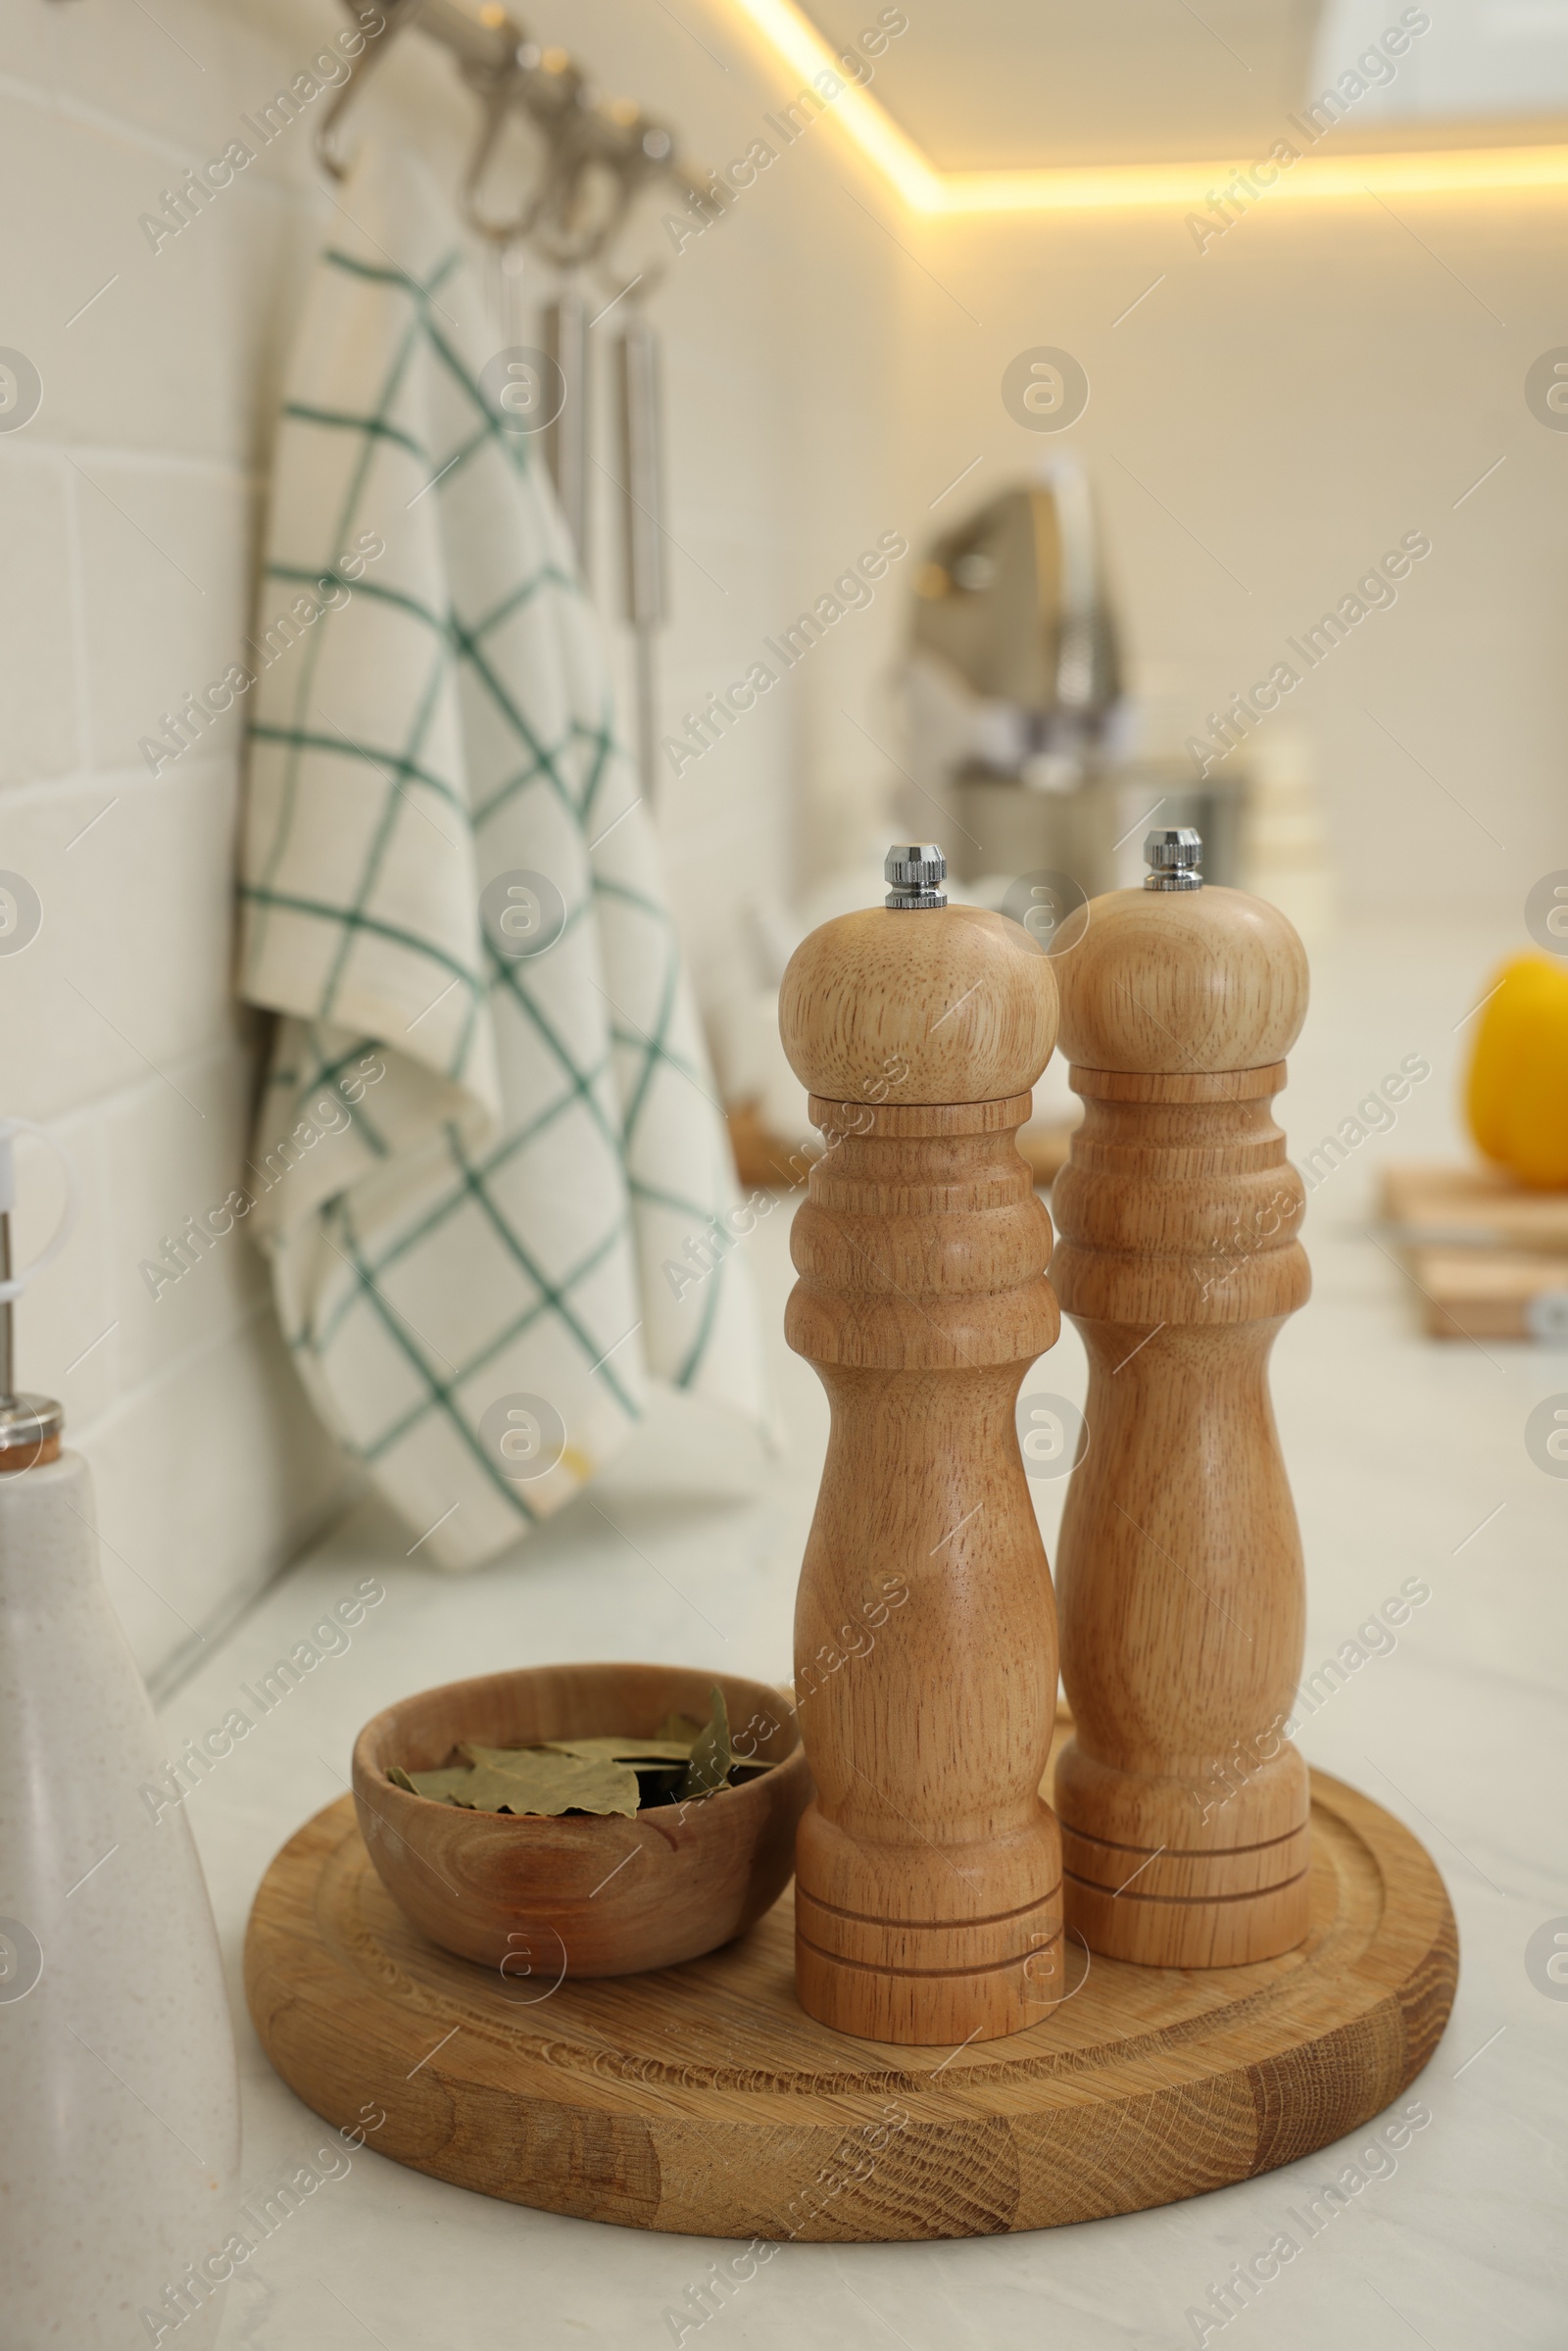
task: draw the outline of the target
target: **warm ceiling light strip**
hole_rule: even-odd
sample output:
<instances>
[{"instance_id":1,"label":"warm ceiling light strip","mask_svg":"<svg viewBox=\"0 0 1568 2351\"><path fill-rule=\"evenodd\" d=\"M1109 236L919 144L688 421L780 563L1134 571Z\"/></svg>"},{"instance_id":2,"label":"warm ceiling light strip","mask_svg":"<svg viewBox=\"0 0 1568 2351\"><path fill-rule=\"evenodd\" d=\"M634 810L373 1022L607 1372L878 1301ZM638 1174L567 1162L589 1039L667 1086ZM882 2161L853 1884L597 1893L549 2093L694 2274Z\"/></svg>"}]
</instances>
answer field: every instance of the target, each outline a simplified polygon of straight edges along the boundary
<instances>
[{"instance_id":1,"label":"warm ceiling light strip","mask_svg":"<svg viewBox=\"0 0 1568 2351\"><path fill-rule=\"evenodd\" d=\"M1371 193L1378 195L1523 190L1568 186L1568 145L1353 153L1319 158L1308 155L1284 169L1261 193L1270 200L1332 200ZM1236 176L1237 165L1230 161L1091 167L1048 171L971 171L939 175L937 203L924 209L949 215L1165 206L1201 209Z\"/></svg>"},{"instance_id":2,"label":"warm ceiling light strip","mask_svg":"<svg viewBox=\"0 0 1568 2351\"><path fill-rule=\"evenodd\" d=\"M939 171L865 89L847 83L827 110L912 211L949 217L1168 206L1197 211L1235 176L1236 161L1103 165L1043 170ZM1282 171L1266 191L1269 201L1334 200L1365 194L1473 193L1568 187L1568 145L1548 145L1308 155ZM792 0L732 0L805 84L823 72L837 73L835 51Z\"/></svg>"},{"instance_id":3,"label":"warm ceiling light strip","mask_svg":"<svg viewBox=\"0 0 1568 2351\"><path fill-rule=\"evenodd\" d=\"M861 151L911 208L927 213L947 210L946 182L907 136L861 87L845 83L830 110ZM805 85L825 71L841 81L834 51L815 27L789 0L734 0L741 14L749 19Z\"/></svg>"}]
</instances>

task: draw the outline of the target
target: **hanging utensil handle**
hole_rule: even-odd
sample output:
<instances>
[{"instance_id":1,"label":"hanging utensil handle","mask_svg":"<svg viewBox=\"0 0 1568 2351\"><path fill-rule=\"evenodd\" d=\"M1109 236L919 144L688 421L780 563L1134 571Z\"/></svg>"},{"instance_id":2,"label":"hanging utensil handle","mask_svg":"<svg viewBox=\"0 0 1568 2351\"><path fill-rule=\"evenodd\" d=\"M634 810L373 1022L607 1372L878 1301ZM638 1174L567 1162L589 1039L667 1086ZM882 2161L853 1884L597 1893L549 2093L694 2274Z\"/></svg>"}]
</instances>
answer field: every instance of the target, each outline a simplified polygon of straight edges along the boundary
<instances>
[{"instance_id":1,"label":"hanging utensil handle","mask_svg":"<svg viewBox=\"0 0 1568 2351\"><path fill-rule=\"evenodd\" d=\"M580 285L568 281L543 313L543 341L564 383L564 395L560 412L545 433L546 454L559 500L583 576L589 574L588 513L590 356L586 303Z\"/></svg>"},{"instance_id":2,"label":"hanging utensil handle","mask_svg":"<svg viewBox=\"0 0 1568 2351\"><path fill-rule=\"evenodd\" d=\"M640 309L633 312L617 346L621 473L623 492L623 610L634 633L639 779L645 800L652 807L657 792L658 710L657 633L669 616L664 557L662 392L659 338Z\"/></svg>"}]
</instances>

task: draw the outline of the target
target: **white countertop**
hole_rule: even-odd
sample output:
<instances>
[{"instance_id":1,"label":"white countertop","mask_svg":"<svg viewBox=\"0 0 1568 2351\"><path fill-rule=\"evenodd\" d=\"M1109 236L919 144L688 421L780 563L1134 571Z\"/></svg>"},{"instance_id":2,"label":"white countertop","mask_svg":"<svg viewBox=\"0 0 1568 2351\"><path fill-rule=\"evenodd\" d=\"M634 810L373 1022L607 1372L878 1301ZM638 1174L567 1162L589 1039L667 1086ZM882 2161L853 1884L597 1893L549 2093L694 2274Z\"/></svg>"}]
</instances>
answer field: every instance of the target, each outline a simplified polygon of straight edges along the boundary
<instances>
[{"instance_id":1,"label":"white countertop","mask_svg":"<svg viewBox=\"0 0 1568 2351\"><path fill-rule=\"evenodd\" d=\"M1273 1393L1304 1535L1309 1584L1308 1671L1414 1574L1433 1588L1397 1640L1310 1716L1298 1738L1309 1759L1361 1787L1415 1830L1444 1873L1460 1924L1462 1976L1449 2031L1414 2090L1433 2120L1238 2319L1205 2338L1271 2351L1561 2346L1568 2000L1545 1996L1525 1971L1531 1934L1568 1911L1560 1776L1568 1746L1568 1485L1538 1470L1522 1441L1531 1405L1568 1386L1568 1352L1423 1340L1404 1278L1364 1235L1378 1156L1459 1156L1451 1073L1470 1032L1459 1024L1507 941L1346 938L1315 955L1315 1007L1280 1109L1298 1158L1408 1053L1434 1063L1393 1134L1373 1138L1312 1197L1306 1229L1316 1295L1279 1341ZM820 1462L827 1414L813 1375L777 1344L790 1454L771 1461L724 1420L664 1400L611 1475L498 1567L451 1580L405 1557L411 1537L369 1508L275 1585L162 1710L172 1755L369 1573L386 1587L344 1653L325 1660L188 1799L224 1944L242 2058L246 2192L267 2188L322 2141L324 2130L270 2071L244 2014L239 1962L249 1903L271 1855L300 1823L343 1791L353 1735L368 1715L409 1690L510 1663L630 1655L787 1676L794 1587ZM287 2219L232 2285L220 2343L278 2351L560 2351L584 2342L646 2351L676 2341L667 2313L728 2246L564 2219L473 2195L401 2168L367 2149ZM703 2331L703 2347L960 2350L1013 2341L1096 2351L1197 2343L1189 2312L1370 2139L1367 2130L1285 2171L1150 2213L1019 2236L891 2246L788 2245ZM790 1279L785 1213L763 1220L747 1246L774 1328ZM1070 1328L1029 1383L1082 1397L1083 1351ZM1062 1491L1036 1486L1049 1550Z\"/></svg>"}]
</instances>

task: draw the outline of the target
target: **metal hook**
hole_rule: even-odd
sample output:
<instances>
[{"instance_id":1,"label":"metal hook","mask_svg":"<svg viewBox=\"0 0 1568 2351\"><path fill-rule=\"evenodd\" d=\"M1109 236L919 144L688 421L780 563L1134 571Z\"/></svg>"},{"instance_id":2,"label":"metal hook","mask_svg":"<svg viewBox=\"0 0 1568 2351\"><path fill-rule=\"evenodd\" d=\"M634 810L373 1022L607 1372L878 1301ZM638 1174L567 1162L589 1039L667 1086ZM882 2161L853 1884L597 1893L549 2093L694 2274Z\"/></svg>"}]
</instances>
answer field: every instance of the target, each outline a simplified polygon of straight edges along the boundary
<instances>
[{"instance_id":1,"label":"metal hook","mask_svg":"<svg viewBox=\"0 0 1568 2351\"><path fill-rule=\"evenodd\" d=\"M466 74L484 106L483 122L465 179L464 204L469 225L503 246L530 237L550 262L564 269L577 269L599 259L620 228L637 195L652 179L667 173L683 185L696 184L676 160L672 132L630 101L603 102L564 50L543 50L530 42L519 45L513 64L501 74L470 71ZM512 110L526 114L545 141L545 156L534 185L509 215L487 209L481 191ZM608 176L613 186L610 203L595 206L592 195Z\"/></svg>"},{"instance_id":2,"label":"metal hook","mask_svg":"<svg viewBox=\"0 0 1568 2351\"><path fill-rule=\"evenodd\" d=\"M622 227L638 196L655 179L677 171L673 138L667 127L629 102L585 110L564 145L542 195L534 237L546 256L562 268L581 268L600 260ZM592 203L593 187L609 173L614 189L609 206L597 212Z\"/></svg>"},{"instance_id":3,"label":"metal hook","mask_svg":"<svg viewBox=\"0 0 1568 2351\"><path fill-rule=\"evenodd\" d=\"M333 178L341 182L349 167L334 152L332 134L341 115L383 56L389 51L397 34L419 16L427 0L382 0L383 24L380 32L368 38L359 59L352 62L349 75L335 93L318 127L316 149L318 161Z\"/></svg>"},{"instance_id":4,"label":"metal hook","mask_svg":"<svg viewBox=\"0 0 1568 2351\"><path fill-rule=\"evenodd\" d=\"M528 234L548 189L562 130L590 97L582 74L563 50L541 50L534 42L520 41L508 68L498 74L468 68L465 74L481 99L483 113L481 131L466 175L463 194L465 214L469 225L489 240L508 246ZM514 110L525 113L545 136L550 150L537 184L511 219L501 219L483 209L481 186L509 116Z\"/></svg>"}]
</instances>

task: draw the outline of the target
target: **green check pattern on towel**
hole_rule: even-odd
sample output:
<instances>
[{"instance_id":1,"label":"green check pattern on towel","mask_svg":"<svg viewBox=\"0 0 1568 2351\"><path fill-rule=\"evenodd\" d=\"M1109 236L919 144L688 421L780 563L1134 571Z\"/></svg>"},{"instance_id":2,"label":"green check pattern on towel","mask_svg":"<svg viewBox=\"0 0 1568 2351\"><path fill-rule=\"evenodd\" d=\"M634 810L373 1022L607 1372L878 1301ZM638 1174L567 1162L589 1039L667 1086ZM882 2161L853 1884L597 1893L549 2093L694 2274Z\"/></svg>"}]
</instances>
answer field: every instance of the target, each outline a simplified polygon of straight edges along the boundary
<instances>
[{"instance_id":1,"label":"green check pattern on towel","mask_svg":"<svg viewBox=\"0 0 1568 2351\"><path fill-rule=\"evenodd\" d=\"M416 159L370 150L346 192L347 213L312 282L280 424L255 657L249 799L242 853L243 995L283 1015L256 1134L254 1225L270 1249L281 1321L316 1406L443 1567L481 1562L564 1502L612 1455L645 1408L650 1372L766 1423L759 1331L744 1266L711 1237L734 1198L726 1136L663 899L651 828L614 730L606 653L532 438L502 431L475 382L496 342L447 207Z\"/></svg>"}]
</instances>

